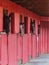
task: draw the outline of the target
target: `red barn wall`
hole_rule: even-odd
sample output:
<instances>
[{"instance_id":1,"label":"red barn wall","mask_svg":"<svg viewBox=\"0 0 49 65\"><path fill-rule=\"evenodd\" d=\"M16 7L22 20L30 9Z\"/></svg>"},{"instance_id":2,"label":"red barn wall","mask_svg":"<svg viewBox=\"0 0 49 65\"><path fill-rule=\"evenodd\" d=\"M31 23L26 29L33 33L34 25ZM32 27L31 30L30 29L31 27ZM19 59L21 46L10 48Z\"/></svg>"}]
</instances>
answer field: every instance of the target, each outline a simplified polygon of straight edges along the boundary
<instances>
[{"instance_id":1,"label":"red barn wall","mask_svg":"<svg viewBox=\"0 0 49 65\"><path fill-rule=\"evenodd\" d=\"M27 16L28 18L29 19L30 16L32 19L40 19L39 16L34 13L30 12L30 11L18 5L13 3L13 2L7 0L2 0L0 1L0 7L2 7L2 9L0 10L7 9L9 11L9 14L10 12L14 12L16 14L14 15L16 18L14 21L15 23L14 23L16 26L14 26L15 27L15 30L14 30L17 33L19 32L19 19L18 19L19 14L21 14L24 17L24 16ZM29 20L28 20L28 24L29 24ZM2 17L3 13L1 14ZM28 32L29 32L29 29L28 29ZM17 24L16 23L17 22ZM28 26L29 27L29 25ZM16 21L16 22L15 21ZM18 21L18 22L17 22ZM18 29L17 28L18 28Z\"/></svg>"},{"instance_id":2,"label":"red barn wall","mask_svg":"<svg viewBox=\"0 0 49 65\"><path fill-rule=\"evenodd\" d=\"M32 38L31 35L29 37L27 40L29 39L29 41L31 41L31 44L30 44L30 42L29 42L29 45L28 45L28 42L27 45L25 44L25 39L19 41L23 41L23 44L24 44L24 49L26 45L26 49L27 49L26 51L26 59L25 59L25 56L23 56L23 58L22 57L21 52L20 55L18 55L18 58L22 58L23 59L23 62L26 62L28 59L27 55L32 55L33 58L35 58L37 54L41 54L46 52L46 53L49 53L49 47L48 46L49 46L49 44L48 43L49 43L49 40L48 40L48 43L47 43L47 40L45 41L45 39L47 39L48 38L49 39L49 33L48 32L49 32L48 28L49 29L49 26L47 27L48 29L45 30L45 28L44 29L41 27L41 33L40 36L38 37L38 40L37 40L37 33L38 31L37 30L38 30L38 22L41 21L43 22L43 25L45 24L46 27L46 24L48 25L49 23L47 23L45 24L45 22L42 21L49 21L49 17L42 17L42 16L38 16L38 15L16 4L15 4L12 2L7 0L0 0L0 31L3 31L3 9L7 9L9 13L12 12L14 13L14 19L13 19L14 21L12 21L13 23L12 25L13 25L13 27L11 26L12 28L11 29L12 29L12 32L14 32L14 33L19 33L19 23L20 23L20 18L19 17L20 17L20 15L22 15L22 19L24 23L24 16L27 16L28 17L28 27L27 27L28 33L30 33L30 18L32 18L33 20L35 20L35 25L37 25L35 26L35 33L36 33L36 35L32 35ZM46 44L48 45L47 47L48 47L48 49L45 46L46 46ZM29 50L27 49L27 45L28 45ZM45 50L43 51L43 46ZM44 46L44 42L46 42ZM32 46L33 45L33 48L31 48ZM45 35L46 33L47 35ZM23 45L21 44L21 46ZM25 51L23 50L23 52ZM31 53L31 51L33 52ZM28 36L26 37L27 38ZM47 31L45 32L45 31ZM48 37L46 38L46 37ZM34 44L34 43L36 43ZM19 44L18 45L19 46ZM33 44L31 45L31 44ZM22 52L22 50L21 51ZM27 51L29 51L27 52ZM36 51L34 52L34 51ZM24 55L24 53L23 54ZM28 54L28 53L30 53ZM48 33L48 34L47 34ZM44 34L44 35L43 34ZM45 35L45 36L44 35ZM19 36L18 36L19 37ZM24 38L24 37L23 37ZM13 38L12 38L13 39ZM18 38L19 39L19 38ZM39 44L40 43L40 44ZM19 47L18 47L19 48ZM19 49L18 49L19 50ZM13 52L12 52L13 53ZM19 52L18 52L19 53ZM37 54L36 54L37 53ZM13 60L12 60L13 61Z\"/></svg>"},{"instance_id":3,"label":"red barn wall","mask_svg":"<svg viewBox=\"0 0 49 65\"><path fill-rule=\"evenodd\" d=\"M45 54L49 53L49 39L48 41L49 37L49 17L41 17L43 16L40 17L41 25L40 36L38 38L38 53L40 54L44 54L45 52Z\"/></svg>"}]
</instances>

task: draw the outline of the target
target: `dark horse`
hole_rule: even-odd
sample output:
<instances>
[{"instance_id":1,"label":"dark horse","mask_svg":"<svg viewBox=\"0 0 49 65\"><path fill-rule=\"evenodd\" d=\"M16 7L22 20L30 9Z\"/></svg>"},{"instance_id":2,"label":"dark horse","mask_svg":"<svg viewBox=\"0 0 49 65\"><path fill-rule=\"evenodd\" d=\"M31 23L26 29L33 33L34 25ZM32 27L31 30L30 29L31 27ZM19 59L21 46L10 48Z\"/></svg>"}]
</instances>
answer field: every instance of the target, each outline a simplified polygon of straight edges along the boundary
<instances>
[{"instance_id":1,"label":"dark horse","mask_svg":"<svg viewBox=\"0 0 49 65\"><path fill-rule=\"evenodd\" d=\"M9 34L10 28L9 29L10 25L10 17L6 14L4 14L3 19L3 25L4 33L5 31L8 35Z\"/></svg>"}]
</instances>

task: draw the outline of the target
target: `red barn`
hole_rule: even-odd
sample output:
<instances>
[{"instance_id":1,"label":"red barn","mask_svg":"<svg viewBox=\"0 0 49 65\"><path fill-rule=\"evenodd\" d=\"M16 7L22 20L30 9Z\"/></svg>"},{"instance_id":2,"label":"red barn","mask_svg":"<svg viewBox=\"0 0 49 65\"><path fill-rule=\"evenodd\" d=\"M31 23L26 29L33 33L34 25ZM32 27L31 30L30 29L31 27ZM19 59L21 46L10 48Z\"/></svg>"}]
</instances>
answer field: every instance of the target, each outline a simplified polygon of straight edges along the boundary
<instances>
[{"instance_id":1,"label":"red barn","mask_svg":"<svg viewBox=\"0 0 49 65\"><path fill-rule=\"evenodd\" d=\"M48 5L49 7L49 1L47 0L40 0L42 1L38 0L37 1L35 0L0 0L0 65L19 65L18 62L24 64L28 62L29 60L37 58L37 56L40 57L40 56L45 54L49 54L49 10ZM11 21L10 22L9 27L9 31L7 27L8 27L8 23L6 23L5 24L5 19L6 21L7 22ZM5 13L6 15L7 13L7 18L5 17ZM7 19L8 18L10 19L7 20ZM6 28L3 27L5 26ZM8 32L9 34L6 33Z\"/></svg>"}]
</instances>

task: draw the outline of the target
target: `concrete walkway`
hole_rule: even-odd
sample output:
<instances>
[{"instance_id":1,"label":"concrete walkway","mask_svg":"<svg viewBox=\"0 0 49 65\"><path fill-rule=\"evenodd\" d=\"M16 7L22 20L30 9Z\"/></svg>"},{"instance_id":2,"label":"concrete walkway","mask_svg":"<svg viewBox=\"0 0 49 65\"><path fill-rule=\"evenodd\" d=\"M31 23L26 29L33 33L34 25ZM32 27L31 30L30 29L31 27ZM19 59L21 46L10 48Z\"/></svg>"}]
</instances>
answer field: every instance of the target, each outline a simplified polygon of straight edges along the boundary
<instances>
[{"instance_id":1,"label":"concrete walkway","mask_svg":"<svg viewBox=\"0 0 49 65\"><path fill-rule=\"evenodd\" d=\"M43 54L45 55L40 55L42 56L35 58L37 59L31 59L28 63L24 64L18 64L21 65L49 65L49 54Z\"/></svg>"}]
</instances>

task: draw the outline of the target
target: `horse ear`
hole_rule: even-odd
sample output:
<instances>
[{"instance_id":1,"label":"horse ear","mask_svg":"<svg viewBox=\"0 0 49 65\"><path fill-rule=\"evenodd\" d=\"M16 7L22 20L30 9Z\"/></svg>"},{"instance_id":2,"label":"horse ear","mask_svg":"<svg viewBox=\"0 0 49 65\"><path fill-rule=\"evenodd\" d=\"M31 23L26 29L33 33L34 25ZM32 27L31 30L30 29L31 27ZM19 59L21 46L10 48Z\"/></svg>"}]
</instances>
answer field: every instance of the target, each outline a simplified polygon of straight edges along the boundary
<instances>
[{"instance_id":1,"label":"horse ear","mask_svg":"<svg viewBox=\"0 0 49 65\"><path fill-rule=\"evenodd\" d=\"M6 15L8 15L8 10L3 10L3 14Z\"/></svg>"}]
</instances>

